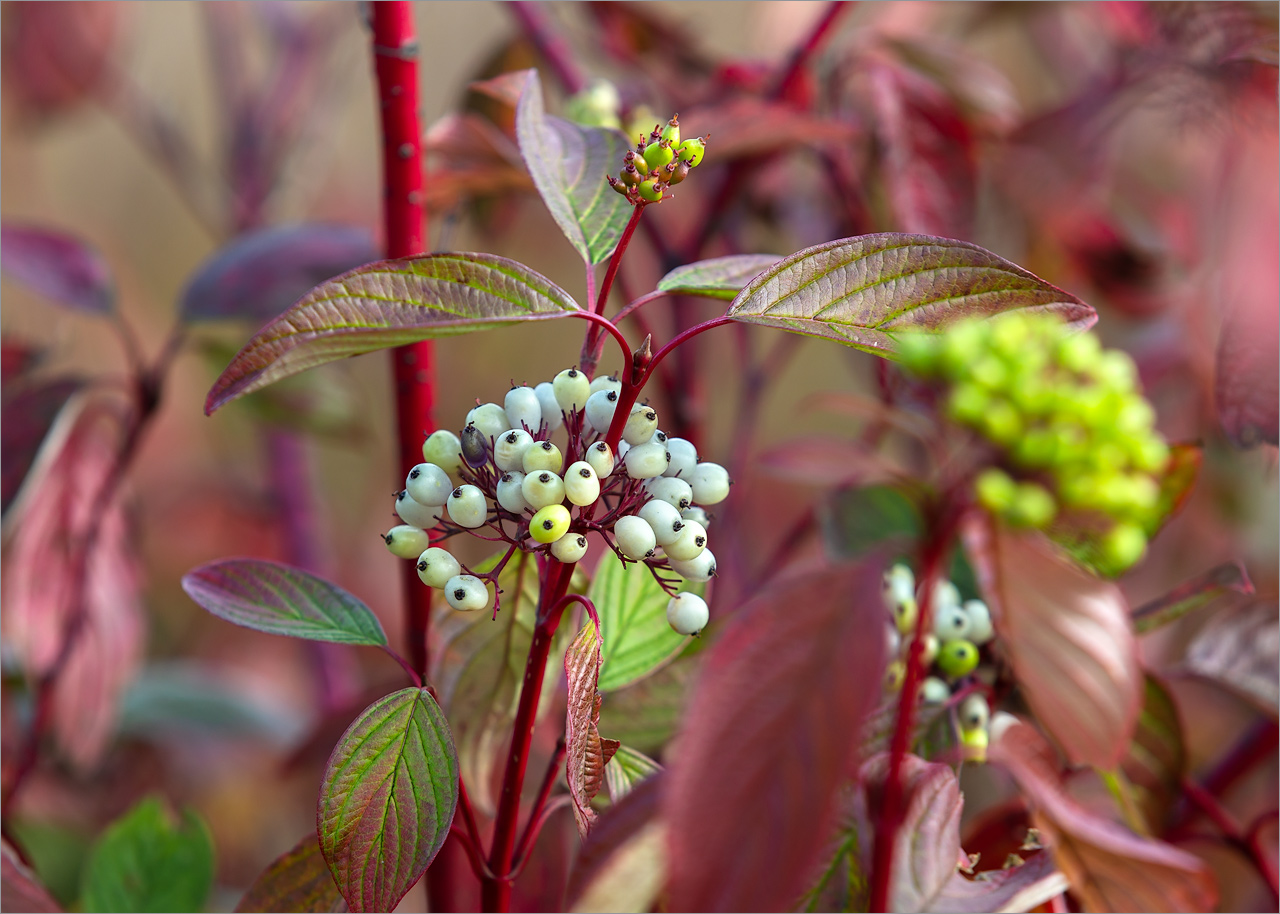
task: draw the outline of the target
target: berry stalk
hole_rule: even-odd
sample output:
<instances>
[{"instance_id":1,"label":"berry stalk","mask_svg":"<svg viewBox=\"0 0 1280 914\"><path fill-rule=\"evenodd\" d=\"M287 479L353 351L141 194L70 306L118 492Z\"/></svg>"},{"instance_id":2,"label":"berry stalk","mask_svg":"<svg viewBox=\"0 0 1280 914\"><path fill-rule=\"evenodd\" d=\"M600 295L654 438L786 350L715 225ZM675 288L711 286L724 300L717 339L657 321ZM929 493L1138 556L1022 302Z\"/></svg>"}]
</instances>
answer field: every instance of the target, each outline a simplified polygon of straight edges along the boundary
<instances>
[{"instance_id":1,"label":"berry stalk","mask_svg":"<svg viewBox=\"0 0 1280 914\"><path fill-rule=\"evenodd\" d=\"M401 0L379 0L371 4L374 61L378 88L383 141L384 225L388 258L405 257L424 253L426 224L423 197L424 183L419 123L417 44L411 3ZM432 414L434 405L433 348L431 341L423 341L392 350L400 472L404 473L417 463L423 433L433 430ZM403 575L406 606L409 662L425 677L427 673L427 634L431 594L422 588L412 567L407 566Z\"/></svg>"}]
</instances>

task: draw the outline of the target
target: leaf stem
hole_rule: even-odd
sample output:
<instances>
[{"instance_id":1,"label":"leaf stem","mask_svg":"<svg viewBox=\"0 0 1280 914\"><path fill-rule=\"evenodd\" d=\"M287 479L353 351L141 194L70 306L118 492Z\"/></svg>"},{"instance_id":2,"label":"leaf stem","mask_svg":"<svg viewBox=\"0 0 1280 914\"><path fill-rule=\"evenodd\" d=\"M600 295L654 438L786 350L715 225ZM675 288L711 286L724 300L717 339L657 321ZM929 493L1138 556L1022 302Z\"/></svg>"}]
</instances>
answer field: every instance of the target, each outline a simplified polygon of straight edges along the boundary
<instances>
[{"instance_id":1,"label":"leaf stem","mask_svg":"<svg viewBox=\"0 0 1280 914\"><path fill-rule=\"evenodd\" d=\"M959 513L948 498L942 504L930 506L925 536L920 549L920 573L921 585L915 631L909 650L904 680L901 688L882 805L874 836L869 911L888 912L895 842L904 814L902 806L902 766L910 746L919 689L925 670L925 635L932 630L933 599L937 584L946 567L946 562L959 523Z\"/></svg>"},{"instance_id":2,"label":"leaf stem","mask_svg":"<svg viewBox=\"0 0 1280 914\"><path fill-rule=\"evenodd\" d=\"M613 319L615 323L619 323L624 319L631 316L635 312L645 305L653 301L668 295L669 293L664 290L656 290L631 301L616 314Z\"/></svg>"},{"instance_id":3,"label":"leaf stem","mask_svg":"<svg viewBox=\"0 0 1280 914\"><path fill-rule=\"evenodd\" d=\"M420 675L414 667L398 652L388 645L380 645L381 649L404 669L414 687L418 688L422 688L423 683Z\"/></svg>"},{"instance_id":4,"label":"leaf stem","mask_svg":"<svg viewBox=\"0 0 1280 914\"><path fill-rule=\"evenodd\" d=\"M721 316L695 325L680 333L654 354L644 370L639 387L643 387L655 369L668 354L690 339L708 330L733 322L733 318L726 316Z\"/></svg>"},{"instance_id":5,"label":"leaf stem","mask_svg":"<svg viewBox=\"0 0 1280 914\"><path fill-rule=\"evenodd\" d=\"M602 326L614 337L621 349L624 367L624 372L629 365L632 355L629 342L614 322L594 312L582 310L566 312L571 316L590 321L594 325ZM585 371L593 375L593 370L588 372L588 368L585 357L579 366ZM584 343L584 356L587 351L587 347ZM593 369L595 361L590 364Z\"/></svg>"},{"instance_id":6,"label":"leaf stem","mask_svg":"<svg viewBox=\"0 0 1280 914\"><path fill-rule=\"evenodd\" d=\"M492 874L484 879L481 886L482 908L485 912L509 911L512 882L512 866L523 783L528 763L537 708L553 639L563 608L560 601L566 595L575 565L550 562L544 574L538 607L538 616L528 654L494 828L493 842L489 858L489 869Z\"/></svg>"}]
</instances>

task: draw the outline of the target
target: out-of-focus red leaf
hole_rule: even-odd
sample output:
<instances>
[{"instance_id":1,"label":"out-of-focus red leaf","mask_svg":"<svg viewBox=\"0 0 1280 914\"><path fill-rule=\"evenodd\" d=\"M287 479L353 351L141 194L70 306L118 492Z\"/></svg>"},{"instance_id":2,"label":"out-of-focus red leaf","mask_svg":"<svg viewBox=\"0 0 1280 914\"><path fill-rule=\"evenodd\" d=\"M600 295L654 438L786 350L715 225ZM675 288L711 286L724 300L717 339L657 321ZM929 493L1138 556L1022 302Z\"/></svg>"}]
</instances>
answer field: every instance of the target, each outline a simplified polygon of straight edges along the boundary
<instances>
[{"instance_id":1,"label":"out-of-focus red leaf","mask_svg":"<svg viewBox=\"0 0 1280 914\"><path fill-rule=\"evenodd\" d=\"M696 47L687 31L658 15L663 11L648 3L618 2L590 2L583 4L597 22L597 31L604 50L625 61L631 62L647 55L666 58L675 64L676 72L699 73L710 69L709 61Z\"/></svg>"},{"instance_id":2,"label":"out-of-focus red leaf","mask_svg":"<svg viewBox=\"0 0 1280 914\"><path fill-rule=\"evenodd\" d=\"M36 914L56 914L62 910L32 872L19 858L16 852L7 841L0 842L0 908L9 912L32 912Z\"/></svg>"},{"instance_id":3,"label":"out-of-focus red leaf","mask_svg":"<svg viewBox=\"0 0 1280 914\"><path fill-rule=\"evenodd\" d=\"M475 81L469 84L469 89L487 96L513 108L517 106L521 95L527 82L527 70L521 70L504 73L489 79Z\"/></svg>"},{"instance_id":4,"label":"out-of-focus red leaf","mask_svg":"<svg viewBox=\"0 0 1280 914\"><path fill-rule=\"evenodd\" d=\"M121 4L113 2L76 2L17 4L5 8L4 47L1 56L6 84L13 87L20 110L37 115L52 115L74 107L110 87L111 81L105 78L110 57L114 50L120 23Z\"/></svg>"},{"instance_id":5,"label":"out-of-focus red leaf","mask_svg":"<svg viewBox=\"0 0 1280 914\"><path fill-rule=\"evenodd\" d=\"M96 496L106 479L118 445L118 428L114 419L100 410L88 407L76 417L58 451L41 470L15 530L5 582L5 633L28 677L45 673L56 659L77 600L83 599L84 621L54 690L54 733L69 758L81 768L91 767L100 757L113 730L118 699L139 665L145 632L138 594L139 574L131 546L125 516L118 498L109 503L102 517L91 516ZM74 579L78 549L92 522L100 528L83 574L84 593L77 593Z\"/></svg>"},{"instance_id":6,"label":"out-of-focus red leaf","mask_svg":"<svg viewBox=\"0 0 1280 914\"><path fill-rule=\"evenodd\" d=\"M771 472L799 483L824 487L855 485L874 485L894 479L900 474L892 460L877 451L851 440L822 436L792 438L784 445L765 452L760 458L761 464Z\"/></svg>"},{"instance_id":7,"label":"out-of-focus red leaf","mask_svg":"<svg viewBox=\"0 0 1280 914\"><path fill-rule=\"evenodd\" d=\"M27 287L62 306L93 314L107 314L114 308L114 289L110 270L102 256L83 241L69 234L31 226L6 224L0 231L0 246L3 250L3 272L6 277Z\"/></svg>"},{"instance_id":8,"label":"out-of-focus red leaf","mask_svg":"<svg viewBox=\"0 0 1280 914\"><path fill-rule=\"evenodd\" d=\"M424 138L424 146L430 166L426 201L431 208L448 209L469 198L513 191L533 191L533 184L513 142L489 120L473 113L447 115L430 127Z\"/></svg>"},{"instance_id":9,"label":"out-of-focus red leaf","mask_svg":"<svg viewBox=\"0 0 1280 914\"><path fill-rule=\"evenodd\" d=\"M579 833L585 837L597 816L589 803L604 785L604 769L619 747L619 741L601 738L597 728L602 700L597 688L601 659L601 645L600 633L594 622L589 620L566 652L564 661L568 690L565 737L566 741L566 775Z\"/></svg>"},{"instance_id":10,"label":"out-of-focus red leaf","mask_svg":"<svg viewBox=\"0 0 1280 914\"><path fill-rule=\"evenodd\" d=\"M710 134L707 161L722 162L737 158L771 153L795 146L807 147L851 143L857 134L856 128L849 124L808 114L788 104L769 101L759 96L738 98L712 107L700 106L681 113L682 134L686 136Z\"/></svg>"},{"instance_id":11,"label":"out-of-focus red leaf","mask_svg":"<svg viewBox=\"0 0 1280 914\"><path fill-rule=\"evenodd\" d=\"M1012 725L992 746L988 759L1009 771L1034 808L1033 820L1086 911L1213 911L1217 892L1209 871L1198 858L1162 842L1135 835L1115 823L1095 816L1072 799L1063 788L1049 745L1027 724Z\"/></svg>"},{"instance_id":12,"label":"out-of-focus red leaf","mask_svg":"<svg viewBox=\"0 0 1280 914\"><path fill-rule=\"evenodd\" d=\"M710 650L668 768L670 785L662 809L670 828L670 907L674 910L788 910L798 898L832 823L837 788L853 772L866 716L880 696L885 659L883 638L867 636L883 623L879 598L882 557L874 556L856 565L814 569L775 582L736 612L725 634Z\"/></svg>"},{"instance_id":13,"label":"out-of-focus red leaf","mask_svg":"<svg viewBox=\"0 0 1280 914\"><path fill-rule=\"evenodd\" d=\"M279 911L302 912L332 912L342 898L321 852L316 833L311 833L271 863L257 878L235 908L235 912L264 912Z\"/></svg>"},{"instance_id":14,"label":"out-of-focus red leaf","mask_svg":"<svg viewBox=\"0 0 1280 914\"><path fill-rule=\"evenodd\" d=\"M1280 701L1280 683L1278 679L1280 667L1280 624L1274 603L1256 602L1220 611L1199 631L1187 651L1186 667L1196 674L1222 684L1253 701L1270 714L1275 715Z\"/></svg>"},{"instance_id":15,"label":"out-of-focus red leaf","mask_svg":"<svg viewBox=\"0 0 1280 914\"><path fill-rule=\"evenodd\" d=\"M1259 290L1258 296L1252 300L1240 300L1228 313L1223 325L1217 353L1215 398L1223 429L1238 447L1252 447L1264 442L1275 445L1280 441L1278 418L1280 411L1275 355L1280 348L1280 310L1276 306L1276 285L1273 281L1267 291ZM1269 271L1274 279L1275 256L1273 243L1270 255L1250 264L1249 270Z\"/></svg>"},{"instance_id":16,"label":"out-of-focus red leaf","mask_svg":"<svg viewBox=\"0 0 1280 914\"><path fill-rule=\"evenodd\" d=\"M569 877L564 911L650 911L662 887L666 866L665 830L659 808L666 779L666 773L661 771L635 785L629 794L600 817L580 849Z\"/></svg>"},{"instance_id":17,"label":"out-of-focus red leaf","mask_svg":"<svg viewBox=\"0 0 1280 914\"><path fill-rule=\"evenodd\" d=\"M11 392L7 389L3 391L3 407L0 411L0 510L7 511L28 475L40 449L56 419L72 396L84 386L84 381L76 378L60 378L42 382L22 385Z\"/></svg>"},{"instance_id":18,"label":"out-of-focus red leaf","mask_svg":"<svg viewBox=\"0 0 1280 914\"><path fill-rule=\"evenodd\" d=\"M0 336L0 386L12 384L30 372L40 361L41 351L35 347L6 336Z\"/></svg>"},{"instance_id":19,"label":"out-of-focus red leaf","mask_svg":"<svg viewBox=\"0 0 1280 914\"><path fill-rule=\"evenodd\" d=\"M1135 609L1132 615L1136 631L1141 634L1171 622L1193 611L1235 594L1254 594L1254 587L1244 566L1237 560L1220 565L1178 586L1166 594Z\"/></svg>"},{"instance_id":20,"label":"out-of-focus red leaf","mask_svg":"<svg viewBox=\"0 0 1280 914\"><path fill-rule=\"evenodd\" d=\"M1053 549L1041 534L1013 532L976 515L965 527L965 545L1000 636L1000 644L1029 705L1072 762L1109 769L1118 764L1129 745L1142 702L1143 682L1128 608L1118 586L1087 573Z\"/></svg>"}]
</instances>

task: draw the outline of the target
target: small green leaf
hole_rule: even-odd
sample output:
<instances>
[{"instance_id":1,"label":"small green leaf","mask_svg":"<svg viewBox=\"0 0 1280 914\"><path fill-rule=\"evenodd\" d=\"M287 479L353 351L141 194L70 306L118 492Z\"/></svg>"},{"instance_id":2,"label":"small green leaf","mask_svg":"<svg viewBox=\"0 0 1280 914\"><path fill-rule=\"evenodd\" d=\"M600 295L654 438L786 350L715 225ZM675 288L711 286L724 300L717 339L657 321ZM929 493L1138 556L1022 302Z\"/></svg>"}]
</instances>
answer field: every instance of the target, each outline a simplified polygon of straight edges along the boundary
<instances>
[{"instance_id":1,"label":"small green leaf","mask_svg":"<svg viewBox=\"0 0 1280 914\"><path fill-rule=\"evenodd\" d=\"M740 290L763 271L783 259L776 255L760 254L726 256L704 260L678 267L666 274L657 285L657 290L675 294L694 295L731 301Z\"/></svg>"},{"instance_id":2,"label":"small green leaf","mask_svg":"<svg viewBox=\"0 0 1280 914\"><path fill-rule=\"evenodd\" d=\"M604 770L606 785L611 803L616 803L626 796L642 781L662 770L662 766L650 757L628 746L619 746Z\"/></svg>"},{"instance_id":3,"label":"small green leaf","mask_svg":"<svg viewBox=\"0 0 1280 914\"><path fill-rule=\"evenodd\" d=\"M1166 818L1173 804L1181 796L1181 781L1186 768L1186 754L1180 721L1172 696L1154 676L1147 674L1145 684L1145 697L1128 751L1121 763L1121 769L1152 835L1163 833Z\"/></svg>"},{"instance_id":4,"label":"small green leaf","mask_svg":"<svg viewBox=\"0 0 1280 914\"><path fill-rule=\"evenodd\" d=\"M236 912L329 912L334 910L341 896L320 850L316 834L312 832L270 864L258 877L236 907Z\"/></svg>"},{"instance_id":5,"label":"small green leaf","mask_svg":"<svg viewBox=\"0 0 1280 914\"><path fill-rule=\"evenodd\" d=\"M334 879L352 911L391 911L424 873L448 835L459 793L458 761L449 728L442 711L426 689L408 688L384 697L365 709L337 742L324 773L317 811L317 829L321 850Z\"/></svg>"},{"instance_id":6,"label":"small green leaf","mask_svg":"<svg viewBox=\"0 0 1280 914\"><path fill-rule=\"evenodd\" d=\"M523 321L557 318L581 309L568 294L546 278L517 262L490 254L444 253L384 261L364 266L322 283L257 333L236 356L207 394L206 415L235 399L281 379L327 362L423 340L461 334Z\"/></svg>"},{"instance_id":7,"label":"small green leaf","mask_svg":"<svg viewBox=\"0 0 1280 914\"><path fill-rule=\"evenodd\" d=\"M726 314L734 319L828 339L885 357L895 352L895 333L907 330L935 330L962 318L993 315L1017 308L1051 312L1083 330L1097 321L1092 307L1021 268L976 245L957 240L924 235L881 233L837 240L800 251L757 276L736 297Z\"/></svg>"},{"instance_id":8,"label":"small green leaf","mask_svg":"<svg viewBox=\"0 0 1280 914\"><path fill-rule=\"evenodd\" d=\"M358 598L333 584L299 569L271 561L251 559L229 559L200 566L183 577L182 587L194 601L216 616L237 625L268 633L310 640L360 645L385 646L388 642L378 619Z\"/></svg>"},{"instance_id":9,"label":"small green leaf","mask_svg":"<svg viewBox=\"0 0 1280 914\"><path fill-rule=\"evenodd\" d=\"M610 256L620 239L631 212L631 205L608 185L606 176L619 170L629 146L627 139L617 130L585 126L546 114L537 70L528 70L525 75L524 87L516 110L516 131L518 144L535 186L559 228L588 265L598 264Z\"/></svg>"},{"instance_id":10,"label":"small green leaf","mask_svg":"<svg viewBox=\"0 0 1280 914\"><path fill-rule=\"evenodd\" d=\"M599 684L600 690L606 692L622 688L651 674L676 656L688 641L687 637L676 633L666 621L666 607L670 598L654 579L647 566L636 562L624 565L607 554L600 563L588 594L599 614L604 645ZM690 586L684 588L700 594L701 587Z\"/></svg>"},{"instance_id":11,"label":"small green leaf","mask_svg":"<svg viewBox=\"0 0 1280 914\"><path fill-rule=\"evenodd\" d=\"M176 825L160 798L148 797L110 826L93 848L84 874L82 908L88 912L166 912L203 910L213 879L213 845L207 827L193 810L184 810L181 823Z\"/></svg>"}]
</instances>

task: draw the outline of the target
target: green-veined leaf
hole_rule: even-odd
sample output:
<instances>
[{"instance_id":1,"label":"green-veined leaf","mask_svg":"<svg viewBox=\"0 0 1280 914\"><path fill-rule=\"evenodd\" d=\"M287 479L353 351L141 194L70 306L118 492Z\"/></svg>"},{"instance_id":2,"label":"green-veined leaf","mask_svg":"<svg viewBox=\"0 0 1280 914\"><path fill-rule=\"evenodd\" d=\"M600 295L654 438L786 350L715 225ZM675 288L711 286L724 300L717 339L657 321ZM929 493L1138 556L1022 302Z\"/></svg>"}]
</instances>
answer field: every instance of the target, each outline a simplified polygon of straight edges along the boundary
<instances>
[{"instance_id":1,"label":"green-veined leaf","mask_svg":"<svg viewBox=\"0 0 1280 914\"><path fill-rule=\"evenodd\" d=\"M665 611L670 598L654 579L647 566L636 562L624 565L607 554L600 562L588 594L599 614L604 645L599 687L604 692L622 688L650 674L675 657L687 642L687 638L674 631L666 621ZM685 589L701 593L701 588L692 586Z\"/></svg>"},{"instance_id":2,"label":"green-veined leaf","mask_svg":"<svg viewBox=\"0 0 1280 914\"><path fill-rule=\"evenodd\" d=\"M630 217L631 205L608 185L606 176L619 170L629 146L627 139L617 130L585 126L546 114L537 70L528 70L516 114L516 131L519 147L537 189L553 218L572 245L589 265L600 263L612 254Z\"/></svg>"},{"instance_id":3,"label":"green-veined leaf","mask_svg":"<svg viewBox=\"0 0 1280 914\"><path fill-rule=\"evenodd\" d=\"M678 267L667 273L658 283L656 289L673 294L694 295L731 301L739 291L763 271L783 259L777 255L763 254L747 254L726 256L704 260Z\"/></svg>"},{"instance_id":4,"label":"green-veined leaf","mask_svg":"<svg viewBox=\"0 0 1280 914\"><path fill-rule=\"evenodd\" d=\"M316 834L312 832L270 864L258 877L236 907L236 912L329 912L334 910L341 896L321 852Z\"/></svg>"},{"instance_id":5,"label":"green-veined leaf","mask_svg":"<svg viewBox=\"0 0 1280 914\"><path fill-rule=\"evenodd\" d=\"M611 802L616 803L626 796L641 782L662 770L662 766L645 754L626 746L619 746L604 771L607 789Z\"/></svg>"},{"instance_id":6,"label":"green-veined leaf","mask_svg":"<svg viewBox=\"0 0 1280 914\"><path fill-rule=\"evenodd\" d=\"M894 335L902 330L935 330L955 320L1021 309L1052 312L1083 330L1094 323L1097 315L1089 305L977 245L952 239L923 235L883 233L847 238L804 249L761 273L738 294L726 314L734 319L828 339L881 355L891 355L895 350Z\"/></svg>"},{"instance_id":7,"label":"green-veined leaf","mask_svg":"<svg viewBox=\"0 0 1280 914\"><path fill-rule=\"evenodd\" d=\"M321 284L264 327L244 346L211 388L204 407L207 414L237 398L280 379L330 361L427 339L459 334L522 321L561 317L580 309L568 293L528 267L508 259L484 253L442 253L378 262L352 270Z\"/></svg>"},{"instance_id":8,"label":"green-veined leaf","mask_svg":"<svg viewBox=\"0 0 1280 914\"><path fill-rule=\"evenodd\" d=\"M253 559L228 559L200 566L183 577L182 587L194 601L213 614L234 624L264 632L311 640L360 645L382 646L388 643L379 621L365 604L342 588L301 570L275 562Z\"/></svg>"},{"instance_id":9,"label":"green-veined leaf","mask_svg":"<svg viewBox=\"0 0 1280 914\"><path fill-rule=\"evenodd\" d=\"M337 885L352 911L391 911L425 871L448 835L459 793L459 773L456 753L444 714L426 689L406 688L385 697L366 708L342 736L331 755L323 777L317 812L317 829L321 850Z\"/></svg>"}]
</instances>

